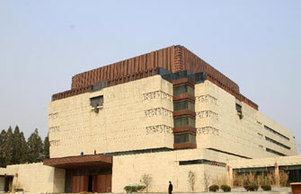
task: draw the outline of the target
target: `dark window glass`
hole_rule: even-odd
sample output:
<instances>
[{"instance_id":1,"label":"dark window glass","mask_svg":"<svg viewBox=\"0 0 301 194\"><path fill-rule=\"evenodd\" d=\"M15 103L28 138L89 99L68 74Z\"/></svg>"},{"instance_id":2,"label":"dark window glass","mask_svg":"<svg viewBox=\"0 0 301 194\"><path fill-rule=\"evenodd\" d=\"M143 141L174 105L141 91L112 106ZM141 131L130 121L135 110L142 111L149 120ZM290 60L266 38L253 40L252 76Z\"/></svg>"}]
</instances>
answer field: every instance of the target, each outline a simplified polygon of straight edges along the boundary
<instances>
[{"instance_id":1,"label":"dark window glass","mask_svg":"<svg viewBox=\"0 0 301 194\"><path fill-rule=\"evenodd\" d=\"M264 128L269 131L287 140L289 140L289 138L282 134L269 127L265 125L264 124Z\"/></svg>"},{"instance_id":2,"label":"dark window glass","mask_svg":"<svg viewBox=\"0 0 301 194\"><path fill-rule=\"evenodd\" d=\"M94 108L96 108L98 106L102 106L103 104L103 96L98 96L96 97L90 98L90 105Z\"/></svg>"},{"instance_id":3,"label":"dark window glass","mask_svg":"<svg viewBox=\"0 0 301 194\"><path fill-rule=\"evenodd\" d=\"M175 118L174 121L174 125L175 127L188 126L195 127L195 119L188 117L177 117L179 118Z\"/></svg>"},{"instance_id":4,"label":"dark window glass","mask_svg":"<svg viewBox=\"0 0 301 194\"><path fill-rule=\"evenodd\" d=\"M207 164L215 166L219 166L226 167L226 163L219 162L202 159L198 159L200 160L195 160L181 161L180 160L179 165L186 165L201 164Z\"/></svg>"},{"instance_id":5,"label":"dark window glass","mask_svg":"<svg viewBox=\"0 0 301 194\"><path fill-rule=\"evenodd\" d=\"M196 143L196 136L191 134L182 134L180 135L175 135L174 138L174 143Z\"/></svg>"},{"instance_id":6,"label":"dark window glass","mask_svg":"<svg viewBox=\"0 0 301 194\"><path fill-rule=\"evenodd\" d=\"M195 108L194 103L193 103L189 101L185 101L181 102L174 102L174 111L181 110L188 110L195 111Z\"/></svg>"},{"instance_id":7,"label":"dark window glass","mask_svg":"<svg viewBox=\"0 0 301 194\"><path fill-rule=\"evenodd\" d=\"M287 156L285 154L281 153L269 148L266 148L266 151L280 156Z\"/></svg>"},{"instance_id":8,"label":"dark window glass","mask_svg":"<svg viewBox=\"0 0 301 194\"><path fill-rule=\"evenodd\" d=\"M291 148L277 141L266 136L265 135L265 139L270 142L282 147L287 149L290 150Z\"/></svg>"},{"instance_id":9,"label":"dark window glass","mask_svg":"<svg viewBox=\"0 0 301 194\"><path fill-rule=\"evenodd\" d=\"M194 89L190 86L177 86L179 87L175 87L174 90L174 96L176 96L182 94L188 94L192 96L194 96Z\"/></svg>"},{"instance_id":10,"label":"dark window glass","mask_svg":"<svg viewBox=\"0 0 301 194\"><path fill-rule=\"evenodd\" d=\"M241 105L237 104L236 103L236 108L237 112L241 113L242 112L242 108Z\"/></svg>"}]
</instances>

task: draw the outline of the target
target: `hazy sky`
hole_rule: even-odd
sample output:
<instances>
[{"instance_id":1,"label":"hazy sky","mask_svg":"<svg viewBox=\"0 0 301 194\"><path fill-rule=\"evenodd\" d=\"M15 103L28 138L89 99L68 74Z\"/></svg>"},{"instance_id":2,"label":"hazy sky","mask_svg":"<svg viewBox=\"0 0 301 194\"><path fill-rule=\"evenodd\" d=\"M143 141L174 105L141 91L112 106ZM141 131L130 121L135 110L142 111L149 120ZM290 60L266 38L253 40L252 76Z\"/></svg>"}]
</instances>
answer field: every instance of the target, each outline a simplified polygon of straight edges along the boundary
<instances>
[{"instance_id":1,"label":"hazy sky","mask_svg":"<svg viewBox=\"0 0 301 194\"><path fill-rule=\"evenodd\" d=\"M271 118L292 131L299 144L301 139L301 121L300 117L301 103L301 1L254 0L236 1L225 0L191 1L187 0L177 1L160 0L156 1L96 1L54 0L48 1L0 0L0 129L6 129L17 124L27 137L36 127L44 137L48 130L48 123L47 104L50 100L52 94L70 89L72 76L78 73L172 45L181 44L215 67L240 85L240 92L259 105L259 110Z\"/></svg>"}]
</instances>

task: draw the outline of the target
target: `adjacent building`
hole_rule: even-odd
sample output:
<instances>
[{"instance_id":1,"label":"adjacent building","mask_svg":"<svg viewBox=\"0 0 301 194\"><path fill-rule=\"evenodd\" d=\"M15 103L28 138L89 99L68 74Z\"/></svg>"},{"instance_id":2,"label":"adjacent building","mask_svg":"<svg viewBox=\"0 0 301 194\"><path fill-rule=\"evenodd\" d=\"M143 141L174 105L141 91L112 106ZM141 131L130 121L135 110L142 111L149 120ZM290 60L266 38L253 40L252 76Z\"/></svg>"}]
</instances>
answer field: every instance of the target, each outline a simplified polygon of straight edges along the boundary
<instances>
[{"instance_id":1,"label":"adjacent building","mask_svg":"<svg viewBox=\"0 0 301 194\"><path fill-rule=\"evenodd\" d=\"M71 89L60 93L54 94L51 101L48 105L49 123L50 159L44 161L44 167L51 171L52 175L49 192L78 192L82 191L101 192L124 192L124 186L139 183L142 176L148 174L153 178L149 191L156 192L166 192L169 180L173 182L175 192L185 192L190 191L187 181L188 172L193 172L196 176L195 191L203 191L208 183L219 177L226 177L230 185L233 171L243 168L240 161L245 161L252 166L252 161L258 165L258 161L277 161L281 158L293 158L297 155L295 138L292 133L263 114L258 109L258 105L240 93L239 86L233 81L214 68L184 47L176 45L82 73L73 76ZM301 164L293 164L301 169Z\"/></svg>"}]
</instances>

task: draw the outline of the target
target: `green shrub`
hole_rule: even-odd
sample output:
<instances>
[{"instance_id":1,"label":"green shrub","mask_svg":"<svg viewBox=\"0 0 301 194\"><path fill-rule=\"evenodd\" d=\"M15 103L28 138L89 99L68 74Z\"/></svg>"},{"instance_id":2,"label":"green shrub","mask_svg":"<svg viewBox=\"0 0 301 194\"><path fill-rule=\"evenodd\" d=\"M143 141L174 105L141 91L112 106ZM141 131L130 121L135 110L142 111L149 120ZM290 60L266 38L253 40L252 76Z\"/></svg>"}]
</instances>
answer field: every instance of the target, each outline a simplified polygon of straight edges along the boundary
<instances>
[{"instance_id":1,"label":"green shrub","mask_svg":"<svg viewBox=\"0 0 301 194\"><path fill-rule=\"evenodd\" d=\"M124 190L128 193L137 192L141 191L145 189L145 186L141 185L129 185L125 187L124 186Z\"/></svg>"},{"instance_id":2,"label":"green shrub","mask_svg":"<svg viewBox=\"0 0 301 194\"><path fill-rule=\"evenodd\" d=\"M259 186L255 184L251 184L251 187L252 191L257 191L259 187Z\"/></svg>"},{"instance_id":3,"label":"green shrub","mask_svg":"<svg viewBox=\"0 0 301 194\"><path fill-rule=\"evenodd\" d=\"M145 189L147 187L143 185L138 185L137 187L137 191L141 191Z\"/></svg>"},{"instance_id":4,"label":"green shrub","mask_svg":"<svg viewBox=\"0 0 301 194\"><path fill-rule=\"evenodd\" d=\"M209 188L209 191L214 192L218 191L219 190L219 186L214 184L215 185L211 185Z\"/></svg>"},{"instance_id":5,"label":"green shrub","mask_svg":"<svg viewBox=\"0 0 301 194\"><path fill-rule=\"evenodd\" d=\"M250 191L250 186L246 184L242 186L248 191Z\"/></svg>"},{"instance_id":6,"label":"green shrub","mask_svg":"<svg viewBox=\"0 0 301 194\"><path fill-rule=\"evenodd\" d=\"M25 190L22 188L15 188L14 191L17 192L21 192Z\"/></svg>"},{"instance_id":7,"label":"green shrub","mask_svg":"<svg viewBox=\"0 0 301 194\"><path fill-rule=\"evenodd\" d=\"M231 192L231 187L227 185L221 185L220 189L221 188L224 192Z\"/></svg>"},{"instance_id":8,"label":"green shrub","mask_svg":"<svg viewBox=\"0 0 301 194\"><path fill-rule=\"evenodd\" d=\"M248 191L257 191L259 187L258 185L254 184L246 184L248 185L244 185L244 188Z\"/></svg>"},{"instance_id":9,"label":"green shrub","mask_svg":"<svg viewBox=\"0 0 301 194\"><path fill-rule=\"evenodd\" d=\"M271 189L271 185L262 185L261 188L265 191L270 191Z\"/></svg>"}]
</instances>

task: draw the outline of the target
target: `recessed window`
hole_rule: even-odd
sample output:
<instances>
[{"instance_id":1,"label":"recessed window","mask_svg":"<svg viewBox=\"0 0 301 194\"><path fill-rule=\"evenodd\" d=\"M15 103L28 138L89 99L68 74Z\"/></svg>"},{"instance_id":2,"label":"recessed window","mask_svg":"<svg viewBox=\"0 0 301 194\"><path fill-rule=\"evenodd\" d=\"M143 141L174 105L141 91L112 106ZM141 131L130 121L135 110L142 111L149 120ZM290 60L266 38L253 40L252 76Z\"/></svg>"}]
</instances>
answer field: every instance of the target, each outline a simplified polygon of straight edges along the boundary
<instances>
[{"instance_id":1,"label":"recessed window","mask_svg":"<svg viewBox=\"0 0 301 194\"><path fill-rule=\"evenodd\" d=\"M266 148L266 151L272 153L276 155L283 156L287 156L285 154L281 153L269 148Z\"/></svg>"},{"instance_id":2,"label":"recessed window","mask_svg":"<svg viewBox=\"0 0 301 194\"><path fill-rule=\"evenodd\" d=\"M178 134L180 135L175 135L174 138L174 143L196 143L196 136L192 134Z\"/></svg>"},{"instance_id":3,"label":"recessed window","mask_svg":"<svg viewBox=\"0 0 301 194\"><path fill-rule=\"evenodd\" d=\"M174 111L183 110L188 110L195 111L195 108L194 103L193 103L189 101L185 101L181 102L174 102Z\"/></svg>"},{"instance_id":4,"label":"recessed window","mask_svg":"<svg viewBox=\"0 0 301 194\"><path fill-rule=\"evenodd\" d=\"M183 86L174 87L174 96L176 96L182 94L188 94L192 96L194 96L194 89L190 86L185 85Z\"/></svg>"},{"instance_id":5,"label":"recessed window","mask_svg":"<svg viewBox=\"0 0 301 194\"><path fill-rule=\"evenodd\" d=\"M202 164L206 164L215 166L219 166L226 167L226 163L219 162L215 161L212 161L204 159L201 159L197 160L193 160L183 161L179 161L179 165L187 165Z\"/></svg>"},{"instance_id":6,"label":"recessed window","mask_svg":"<svg viewBox=\"0 0 301 194\"><path fill-rule=\"evenodd\" d=\"M287 140L290 140L288 137L280 133L269 127L265 125L264 124L264 128L272 133L276 134L274 135L278 135L278 136Z\"/></svg>"},{"instance_id":7,"label":"recessed window","mask_svg":"<svg viewBox=\"0 0 301 194\"><path fill-rule=\"evenodd\" d=\"M92 90L93 92L101 90L106 87L106 80L101 81L97 82L92 85Z\"/></svg>"},{"instance_id":8,"label":"recessed window","mask_svg":"<svg viewBox=\"0 0 301 194\"><path fill-rule=\"evenodd\" d=\"M104 102L103 96L99 96L91 98L90 99L90 104L96 113L98 113L99 108L103 106L103 100Z\"/></svg>"},{"instance_id":9,"label":"recessed window","mask_svg":"<svg viewBox=\"0 0 301 194\"><path fill-rule=\"evenodd\" d=\"M194 119L190 117L186 116L187 117L180 117L174 118L174 126L177 127L188 126L195 127L195 119Z\"/></svg>"},{"instance_id":10,"label":"recessed window","mask_svg":"<svg viewBox=\"0 0 301 194\"><path fill-rule=\"evenodd\" d=\"M291 148L290 147L283 144L273 139L266 136L265 135L265 139L270 142L284 148L290 150Z\"/></svg>"},{"instance_id":11,"label":"recessed window","mask_svg":"<svg viewBox=\"0 0 301 194\"><path fill-rule=\"evenodd\" d=\"M237 112L242 112L242 108L241 105L237 104L236 103L236 108Z\"/></svg>"},{"instance_id":12,"label":"recessed window","mask_svg":"<svg viewBox=\"0 0 301 194\"><path fill-rule=\"evenodd\" d=\"M242 112L242 106L241 105L236 103L236 107L237 113L240 119L244 118L243 117Z\"/></svg>"}]
</instances>

